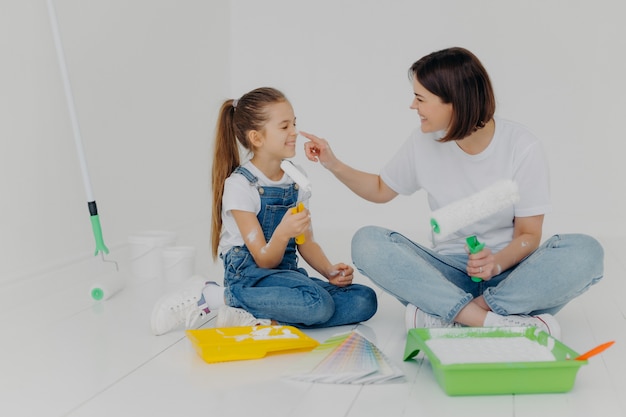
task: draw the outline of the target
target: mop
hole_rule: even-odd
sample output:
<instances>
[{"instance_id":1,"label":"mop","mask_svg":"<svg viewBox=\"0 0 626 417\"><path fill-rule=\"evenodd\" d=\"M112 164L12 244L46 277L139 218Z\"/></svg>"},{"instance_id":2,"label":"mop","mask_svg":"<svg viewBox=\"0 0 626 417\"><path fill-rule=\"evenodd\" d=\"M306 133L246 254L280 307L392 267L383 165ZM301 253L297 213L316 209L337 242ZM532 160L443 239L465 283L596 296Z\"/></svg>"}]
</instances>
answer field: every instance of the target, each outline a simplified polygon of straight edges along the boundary
<instances>
[{"instance_id":1,"label":"mop","mask_svg":"<svg viewBox=\"0 0 626 417\"><path fill-rule=\"evenodd\" d=\"M112 262L115 266L115 272L120 271L116 261L105 259L104 254L108 254L109 250L105 244L103 239L96 201L93 193L82 142L81 135L72 92L63 48L58 23L55 7L52 0L47 0L48 9L51 25L52 33L59 64L60 71L72 126L75 144L78 156L83 179L84 187L86 192L93 234L95 239L96 247L94 257L100 253L103 262ZM90 296L96 300L103 300L109 298L122 288L120 277L109 277L101 283L94 284L90 290Z\"/></svg>"},{"instance_id":2,"label":"mop","mask_svg":"<svg viewBox=\"0 0 626 417\"><path fill-rule=\"evenodd\" d=\"M435 234L442 238L448 236L467 226L482 220L515 204L519 199L518 185L510 180L501 180L470 196L452 203L432 212L430 221L433 245L435 241ZM479 242L476 236L470 236L465 239L471 254L480 252L484 247L484 243ZM472 277L472 281L481 282L480 278Z\"/></svg>"}]
</instances>

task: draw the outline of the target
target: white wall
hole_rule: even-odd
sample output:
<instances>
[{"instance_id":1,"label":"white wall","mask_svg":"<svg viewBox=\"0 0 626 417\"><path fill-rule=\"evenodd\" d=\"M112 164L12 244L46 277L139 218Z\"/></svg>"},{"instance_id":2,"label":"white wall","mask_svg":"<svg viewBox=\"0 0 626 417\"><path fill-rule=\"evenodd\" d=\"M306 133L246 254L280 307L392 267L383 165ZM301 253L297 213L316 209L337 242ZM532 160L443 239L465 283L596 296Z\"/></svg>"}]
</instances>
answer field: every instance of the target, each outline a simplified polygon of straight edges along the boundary
<instances>
[{"instance_id":1,"label":"white wall","mask_svg":"<svg viewBox=\"0 0 626 417\"><path fill-rule=\"evenodd\" d=\"M524 123L542 139L551 165L554 211L546 219L546 233L586 232L598 235L624 235L626 227L620 216L626 211L625 185L626 169L623 160L623 115L626 111L626 32L621 17L619 1L597 1L541 0L519 1L487 0L480 1L370 0L266 1L232 0L232 87L236 95L266 83L282 89L293 102L300 128L327 138L340 158L358 168L377 172L419 122L415 113L408 108L413 95L406 72L412 63L427 53L450 46L464 46L476 53L491 74L498 102L497 114ZM322 168L298 157L312 179L315 196L313 204L315 227L349 228L374 223L402 229L419 240L427 235L428 210L422 192L378 208L350 194Z\"/></svg>"},{"instance_id":2,"label":"white wall","mask_svg":"<svg viewBox=\"0 0 626 417\"><path fill-rule=\"evenodd\" d=\"M227 1L181 0L55 0L92 186L98 205L105 242L111 251L109 258L118 260L129 235L136 231L156 228L184 232L192 225L208 224L210 208L210 180L209 165L212 135L218 104L228 93L229 27L229 5ZM86 199L45 1L1 0L0 5L0 93L0 199L0 288L62 264L93 256L95 249ZM205 246L198 249L208 253L208 238Z\"/></svg>"},{"instance_id":3,"label":"white wall","mask_svg":"<svg viewBox=\"0 0 626 417\"><path fill-rule=\"evenodd\" d=\"M364 170L377 171L418 123L416 115L408 109L412 93L406 69L425 53L452 45L467 46L481 58L494 80L500 115L525 123L543 139L552 167L554 211L547 219L547 231L581 231L602 235L626 235L621 215L625 211L622 121L625 111L626 35L616 1L496 0L481 1L365 0L211 0L55 0L94 191L99 206L105 241L116 258L123 249L130 232L159 227L199 235L201 259L208 259L210 142L220 101L265 84L281 88L294 103L300 128L328 138L339 157ZM0 234L0 289L66 262L93 257L94 245L79 167L44 0L3 0L0 4L0 114ZM359 225L373 223L398 228L419 238L427 228L427 207L421 192L379 207L352 195L326 171L298 156L314 185L313 217L325 240L334 238L331 229L355 230ZM350 244L343 236L338 244Z\"/></svg>"}]
</instances>

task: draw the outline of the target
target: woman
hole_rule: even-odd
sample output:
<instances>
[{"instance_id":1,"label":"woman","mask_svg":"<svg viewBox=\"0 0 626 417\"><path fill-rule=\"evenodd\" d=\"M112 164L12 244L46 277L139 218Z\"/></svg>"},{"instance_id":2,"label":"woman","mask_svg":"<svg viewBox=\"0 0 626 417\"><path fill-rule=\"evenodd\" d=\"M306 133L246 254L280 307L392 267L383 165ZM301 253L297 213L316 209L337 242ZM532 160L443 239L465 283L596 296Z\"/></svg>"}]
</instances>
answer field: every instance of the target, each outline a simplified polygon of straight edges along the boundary
<instances>
[{"instance_id":1,"label":"woman","mask_svg":"<svg viewBox=\"0 0 626 417\"><path fill-rule=\"evenodd\" d=\"M310 140L305 146L307 159L318 161L354 192L366 200L379 203L389 202L399 194L408 195L422 189L427 193L431 211L472 195L501 180L513 180L519 188L520 200L512 207L462 229L444 242L433 242L433 248L427 248L391 230L370 226L359 229L352 240L352 255L355 266L379 286L407 306L405 319L408 327L490 326L534 326L560 338L560 328L553 315L567 303L601 279L603 272L603 249L594 238L584 235L556 235L541 244L544 215L550 210L548 168L539 142L524 126L495 116L495 98L488 74L476 56L466 49L455 47L431 53L414 63L409 71L413 86L414 97L411 107L420 116L421 128L413 133L378 175L356 170L337 159L326 140L304 132L300 133ZM468 254L464 238L474 234L486 246L476 254ZM473 281L470 277L481 278L480 282Z\"/></svg>"}]
</instances>

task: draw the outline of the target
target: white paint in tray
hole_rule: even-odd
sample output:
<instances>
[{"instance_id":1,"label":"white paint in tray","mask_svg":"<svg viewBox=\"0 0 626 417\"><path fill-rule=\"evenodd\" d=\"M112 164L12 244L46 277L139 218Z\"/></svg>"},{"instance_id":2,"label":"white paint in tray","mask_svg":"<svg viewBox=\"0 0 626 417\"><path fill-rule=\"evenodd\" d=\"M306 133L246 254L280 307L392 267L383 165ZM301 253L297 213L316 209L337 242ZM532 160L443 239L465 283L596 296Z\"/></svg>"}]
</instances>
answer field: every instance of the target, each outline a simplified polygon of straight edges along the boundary
<instances>
[{"instance_id":1,"label":"white paint in tray","mask_svg":"<svg viewBox=\"0 0 626 417\"><path fill-rule=\"evenodd\" d=\"M443 365L456 364L481 363L533 362L556 361L551 351L551 346L544 346L525 337L478 337L476 338L437 338L426 340L427 345Z\"/></svg>"}]
</instances>

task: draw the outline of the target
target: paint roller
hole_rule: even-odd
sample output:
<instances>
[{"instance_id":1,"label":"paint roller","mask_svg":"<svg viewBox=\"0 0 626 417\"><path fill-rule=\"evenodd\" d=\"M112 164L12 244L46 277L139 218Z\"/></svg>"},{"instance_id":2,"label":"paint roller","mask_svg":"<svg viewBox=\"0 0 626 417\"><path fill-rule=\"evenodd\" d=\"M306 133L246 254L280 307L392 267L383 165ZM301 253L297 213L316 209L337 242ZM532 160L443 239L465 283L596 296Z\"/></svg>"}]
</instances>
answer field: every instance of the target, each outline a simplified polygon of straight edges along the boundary
<instances>
[{"instance_id":1,"label":"paint roller","mask_svg":"<svg viewBox=\"0 0 626 417\"><path fill-rule=\"evenodd\" d=\"M311 182L291 161L287 160L283 160L280 166L283 171L297 184L302 191L311 191ZM304 210L304 205L300 200L295 207L291 209L293 213L300 212ZM295 238L297 244L301 244L305 242L305 238L303 234L299 235Z\"/></svg>"},{"instance_id":2,"label":"paint roller","mask_svg":"<svg viewBox=\"0 0 626 417\"><path fill-rule=\"evenodd\" d=\"M74 136L74 140L77 153L79 160L85 190L87 198L87 203L96 247L95 251L95 255L101 254L103 262L109 262L114 264L116 273L120 269L116 261L105 259L104 254L109 254L109 249L105 246L96 202L92 188L86 161L79 124L63 47L56 11L53 0L47 0L47 5L55 48L67 103L70 119ZM124 286L119 276L113 274L109 274L110 278L105 279L101 282L94 284L90 289L90 296L95 300L106 300L117 292Z\"/></svg>"},{"instance_id":3,"label":"paint roller","mask_svg":"<svg viewBox=\"0 0 626 417\"><path fill-rule=\"evenodd\" d=\"M432 212L430 221L434 242L435 234L442 238L450 235L461 229L484 219L501 211L515 204L519 199L518 185L512 180L500 180L488 187L470 196L452 203ZM476 236L470 236L465 239L471 254L480 252L484 247L484 243L479 242ZM477 277L472 277L473 281L478 282L482 279Z\"/></svg>"}]
</instances>

